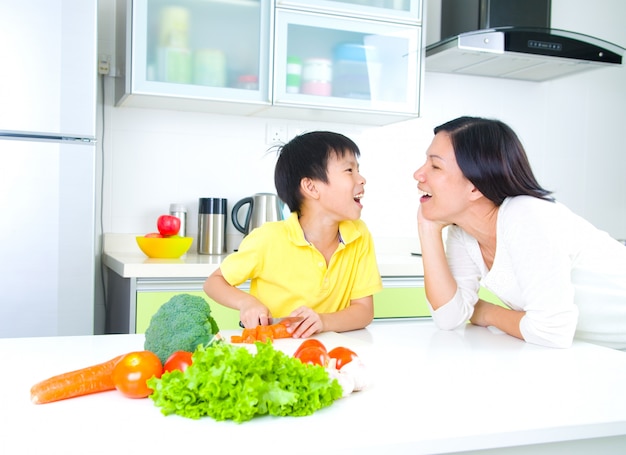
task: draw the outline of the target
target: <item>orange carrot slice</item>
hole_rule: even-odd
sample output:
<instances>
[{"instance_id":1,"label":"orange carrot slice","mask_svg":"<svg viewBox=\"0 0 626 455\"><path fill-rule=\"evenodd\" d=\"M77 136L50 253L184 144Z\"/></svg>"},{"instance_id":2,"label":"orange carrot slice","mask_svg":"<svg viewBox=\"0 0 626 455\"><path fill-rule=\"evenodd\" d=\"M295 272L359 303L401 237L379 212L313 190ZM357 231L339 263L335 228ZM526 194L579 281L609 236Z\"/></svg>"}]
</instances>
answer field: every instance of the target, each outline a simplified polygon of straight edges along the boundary
<instances>
[{"instance_id":1,"label":"orange carrot slice","mask_svg":"<svg viewBox=\"0 0 626 455\"><path fill-rule=\"evenodd\" d=\"M31 401L36 404L43 404L66 399L115 389L115 385L112 378L112 372L115 366L124 355L120 355L106 362L81 369L65 373L49 378L34 385L31 389Z\"/></svg>"},{"instance_id":2,"label":"orange carrot slice","mask_svg":"<svg viewBox=\"0 0 626 455\"><path fill-rule=\"evenodd\" d=\"M266 326L258 325L256 328L256 340L264 343L268 340L272 341L273 339L273 333L272 326Z\"/></svg>"},{"instance_id":3,"label":"orange carrot slice","mask_svg":"<svg viewBox=\"0 0 626 455\"><path fill-rule=\"evenodd\" d=\"M256 328L244 328L242 332L242 339L243 343L245 343L254 344L257 338L256 337Z\"/></svg>"},{"instance_id":4,"label":"orange carrot slice","mask_svg":"<svg viewBox=\"0 0 626 455\"><path fill-rule=\"evenodd\" d=\"M272 328L273 336L274 339L287 338L292 338L292 334L287 330L287 326L281 323L277 323L270 326L268 326Z\"/></svg>"}]
</instances>

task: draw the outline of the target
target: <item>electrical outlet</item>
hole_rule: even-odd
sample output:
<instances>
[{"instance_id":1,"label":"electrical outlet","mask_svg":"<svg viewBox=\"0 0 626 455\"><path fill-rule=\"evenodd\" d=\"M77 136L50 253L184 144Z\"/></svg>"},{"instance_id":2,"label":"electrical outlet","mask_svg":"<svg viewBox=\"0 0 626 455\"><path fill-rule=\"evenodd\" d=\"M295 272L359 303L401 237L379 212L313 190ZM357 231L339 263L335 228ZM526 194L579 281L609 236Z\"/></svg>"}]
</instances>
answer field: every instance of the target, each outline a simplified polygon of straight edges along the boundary
<instances>
[{"instance_id":1,"label":"electrical outlet","mask_svg":"<svg viewBox=\"0 0 626 455\"><path fill-rule=\"evenodd\" d=\"M109 75L110 71L110 66L111 56L109 55L103 54L99 56L98 67L98 74L103 75Z\"/></svg>"},{"instance_id":2,"label":"electrical outlet","mask_svg":"<svg viewBox=\"0 0 626 455\"><path fill-rule=\"evenodd\" d=\"M288 129L288 139L290 140L297 136L301 135L301 134L305 133L305 129L303 127L295 125L291 125Z\"/></svg>"},{"instance_id":3,"label":"electrical outlet","mask_svg":"<svg viewBox=\"0 0 626 455\"><path fill-rule=\"evenodd\" d=\"M287 128L285 125L271 124L267 124L266 129L266 143L270 145L276 145L283 144L287 142Z\"/></svg>"}]
</instances>

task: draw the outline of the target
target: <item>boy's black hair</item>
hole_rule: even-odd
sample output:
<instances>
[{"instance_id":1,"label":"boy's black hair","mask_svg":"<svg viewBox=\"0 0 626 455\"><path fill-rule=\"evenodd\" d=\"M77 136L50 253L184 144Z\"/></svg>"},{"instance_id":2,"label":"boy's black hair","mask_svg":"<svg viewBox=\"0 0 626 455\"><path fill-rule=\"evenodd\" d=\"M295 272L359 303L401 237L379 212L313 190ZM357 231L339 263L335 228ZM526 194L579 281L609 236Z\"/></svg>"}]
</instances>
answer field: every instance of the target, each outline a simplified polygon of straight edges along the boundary
<instances>
[{"instance_id":1,"label":"boy's black hair","mask_svg":"<svg viewBox=\"0 0 626 455\"><path fill-rule=\"evenodd\" d=\"M314 131L297 136L279 148L279 154L275 169L274 179L278 197L287 205L292 212L300 213L303 196L300 189L301 179L309 178L328 183L327 170L328 158L334 153L337 157L343 157L347 154L351 154L358 158L361 154L358 146L350 139L342 134L326 131Z\"/></svg>"}]
</instances>

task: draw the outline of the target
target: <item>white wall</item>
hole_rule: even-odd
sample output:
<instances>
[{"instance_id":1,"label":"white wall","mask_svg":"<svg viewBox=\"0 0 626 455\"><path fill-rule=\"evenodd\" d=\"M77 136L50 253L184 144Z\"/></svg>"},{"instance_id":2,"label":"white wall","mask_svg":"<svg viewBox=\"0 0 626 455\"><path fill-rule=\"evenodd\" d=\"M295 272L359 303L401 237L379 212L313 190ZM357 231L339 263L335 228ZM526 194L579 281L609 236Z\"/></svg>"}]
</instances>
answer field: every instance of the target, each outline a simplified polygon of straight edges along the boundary
<instances>
[{"instance_id":1,"label":"white wall","mask_svg":"<svg viewBox=\"0 0 626 455\"><path fill-rule=\"evenodd\" d=\"M353 138L362 150L361 169L367 180L363 217L377 239L396 237L415 239L415 219L417 196L412 173L421 164L435 125L463 114L501 118L517 131L525 145L540 182L574 210L617 238L626 238L626 150L622 138L626 117L626 64L619 68L602 69L550 82L537 83L426 73L421 118L383 127L279 121L292 131L325 128L344 133ZM113 78L104 77L104 152L103 231L119 233L140 233L154 230L157 216L166 213L171 202L185 203L189 209L189 233L196 233L198 197L228 197L230 208L240 198L262 191L273 191L274 155L266 155L265 126L273 120L171 111L113 107ZM572 30L595 36L626 46L626 3L621 0L553 0L552 27ZM100 52L112 55L114 47L113 0L100 0ZM437 11L437 0L429 0L429 12ZM230 224L229 234L238 234Z\"/></svg>"}]
</instances>

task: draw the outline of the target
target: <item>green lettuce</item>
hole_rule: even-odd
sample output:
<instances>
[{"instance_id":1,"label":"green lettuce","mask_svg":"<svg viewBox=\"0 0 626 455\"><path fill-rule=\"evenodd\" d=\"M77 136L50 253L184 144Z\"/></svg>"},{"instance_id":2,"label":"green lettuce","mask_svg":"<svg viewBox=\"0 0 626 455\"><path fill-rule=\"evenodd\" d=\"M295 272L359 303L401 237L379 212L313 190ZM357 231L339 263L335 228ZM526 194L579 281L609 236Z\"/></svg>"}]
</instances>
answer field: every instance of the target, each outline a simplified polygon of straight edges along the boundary
<instances>
[{"instance_id":1,"label":"green lettuce","mask_svg":"<svg viewBox=\"0 0 626 455\"><path fill-rule=\"evenodd\" d=\"M285 416L305 416L331 404L342 396L342 389L336 379L331 380L326 370L320 366L307 365L274 348L270 342L266 343L256 342L257 354L252 354L247 348L221 343L198 347L192 357L193 362L184 373L178 370L164 373L160 379L154 378L148 380L148 386L154 390L151 398L164 415L176 414L185 417L195 419L207 416L219 421L230 420L240 423L262 415Z\"/></svg>"}]
</instances>

